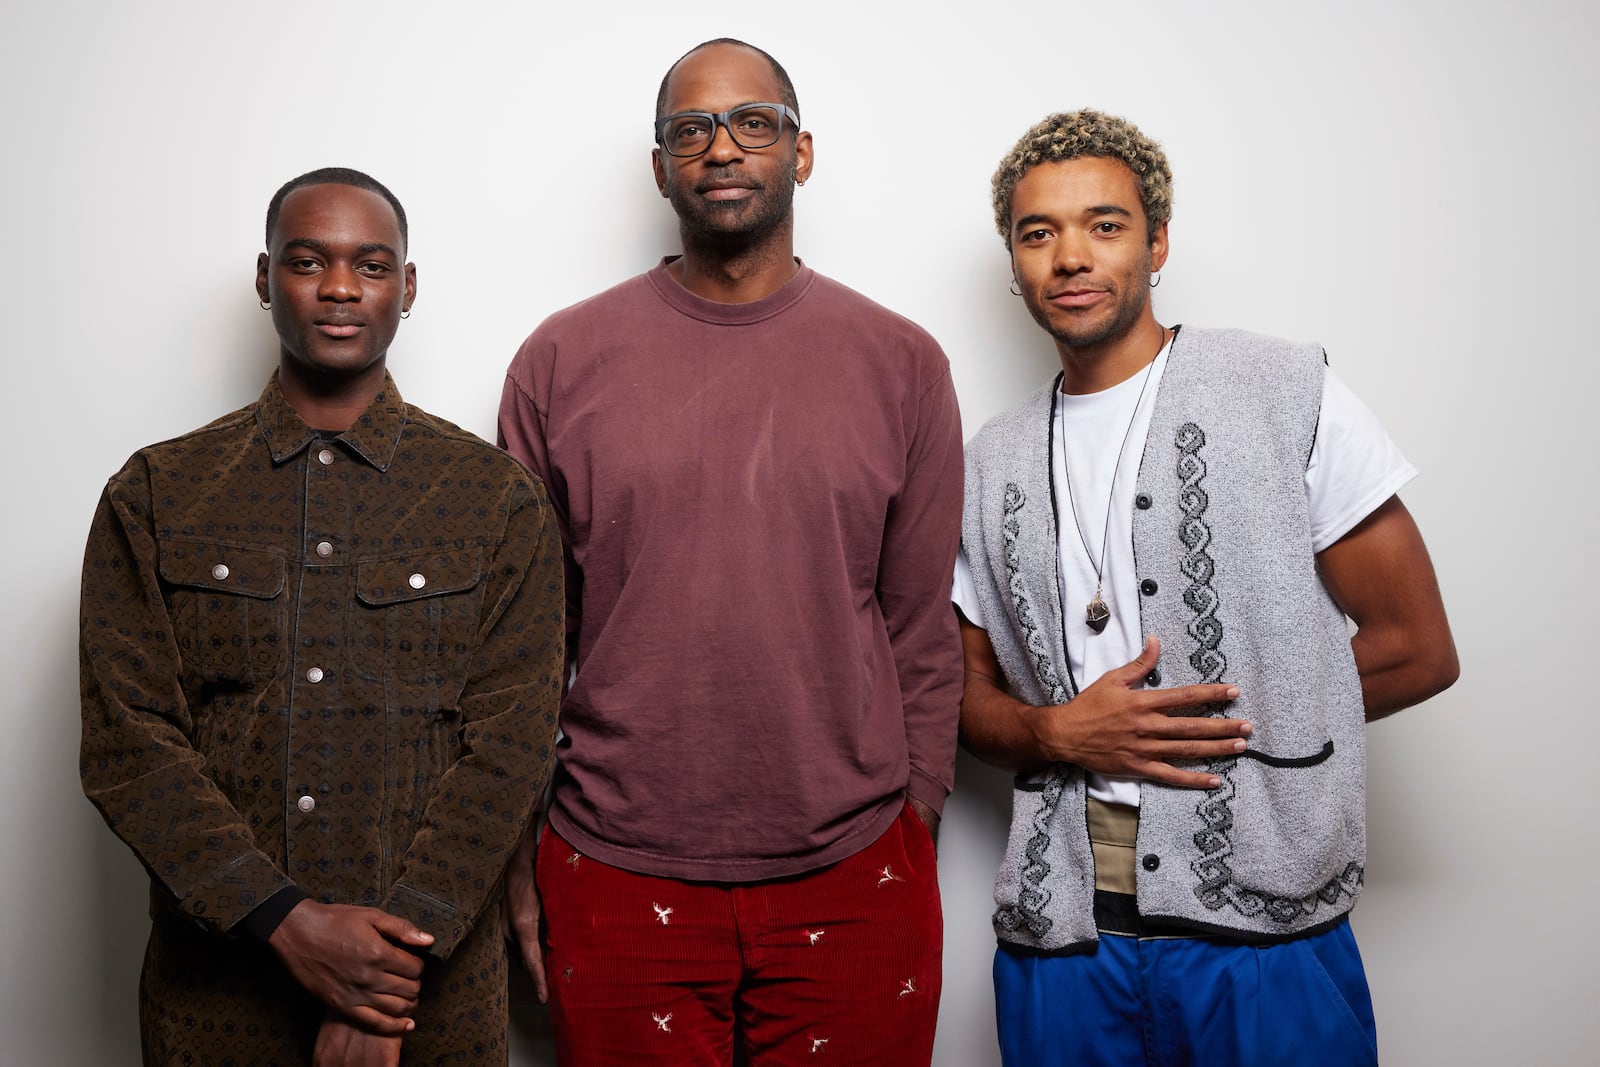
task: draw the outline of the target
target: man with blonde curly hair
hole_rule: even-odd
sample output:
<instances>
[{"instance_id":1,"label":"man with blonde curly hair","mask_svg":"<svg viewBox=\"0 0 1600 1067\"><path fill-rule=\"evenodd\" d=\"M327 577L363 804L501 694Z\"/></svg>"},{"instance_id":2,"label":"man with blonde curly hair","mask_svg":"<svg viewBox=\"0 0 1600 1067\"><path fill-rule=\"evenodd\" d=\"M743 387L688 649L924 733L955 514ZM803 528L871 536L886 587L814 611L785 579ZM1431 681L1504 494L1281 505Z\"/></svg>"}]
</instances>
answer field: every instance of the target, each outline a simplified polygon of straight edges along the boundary
<instances>
[{"instance_id":1,"label":"man with blonde curly hair","mask_svg":"<svg viewBox=\"0 0 1600 1067\"><path fill-rule=\"evenodd\" d=\"M1012 259L1014 290L1056 344L1062 371L1051 384L988 423L968 444L962 548L954 586L965 650L962 742L980 758L1017 772L1011 837L997 880L995 983L1000 1044L1007 1065L1173 1063L1340 1065L1377 1062L1371 999L1347 918L1364 882L1364 724L1426 699L1453 683L1459 668L1428 551L1395 491L1415 474L1369 411L1330 374L1321 348L1237 331L1161 325L1149 298L1168 255L1172 181L1161 147L1125 120L1088 110L1050 116L1022 137L994 175L995 220Z\"/></svg>"}]
</instances>

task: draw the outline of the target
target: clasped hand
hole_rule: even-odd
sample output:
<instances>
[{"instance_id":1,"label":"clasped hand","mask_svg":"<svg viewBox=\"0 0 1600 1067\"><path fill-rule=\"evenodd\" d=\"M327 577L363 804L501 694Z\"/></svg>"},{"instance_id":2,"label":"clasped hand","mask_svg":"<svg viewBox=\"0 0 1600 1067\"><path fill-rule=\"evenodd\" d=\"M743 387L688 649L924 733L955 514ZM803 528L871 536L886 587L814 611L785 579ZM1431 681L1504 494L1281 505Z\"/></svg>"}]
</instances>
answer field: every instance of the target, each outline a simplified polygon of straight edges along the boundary
<instances>
[{"instance_id":1,"label":"clasped hand","mask_svg":"<svg viewBox=\"0 0 1600 1067\"><path fill-rule=\"evenodd\" d=\"M401 945L425 948L433 943L433 937L400 918L376 908L341 905L323 905L306 899L295 906L268 941L297 982L350 1022L373 1034L398 1036L412 1029L424 962Z\"/></svg>"}]
</instances>

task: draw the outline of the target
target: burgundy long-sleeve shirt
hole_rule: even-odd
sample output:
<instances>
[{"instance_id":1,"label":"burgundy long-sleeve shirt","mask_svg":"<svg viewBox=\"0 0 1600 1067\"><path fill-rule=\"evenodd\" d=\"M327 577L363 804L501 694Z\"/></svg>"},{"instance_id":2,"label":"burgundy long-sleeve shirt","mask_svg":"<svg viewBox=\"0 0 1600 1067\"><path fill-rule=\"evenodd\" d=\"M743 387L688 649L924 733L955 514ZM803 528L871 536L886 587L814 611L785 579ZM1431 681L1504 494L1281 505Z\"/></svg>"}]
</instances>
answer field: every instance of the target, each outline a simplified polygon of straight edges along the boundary
<instances>
[{"instance_id":1,"label":"burgundy long-sleeve shirt","mask_svg":"<svg viewBox=\"0 0 1600 1067\"><path fill-rule=\"evenodd\" d=\"M948 586L959 534L963 461L959 416L946 356L922 328L805 267L780 290L752 304L718 304L688 293L668 273L664 263L655 269L548 318L522 345L509 368L500 414L501 443L545 479L568 553L568 632L577 672L563 705L551 823L580 850L615 866L658 876L740 882L784 876L820 867L860 850L889 826L907 794L939 810L952 784L962 666Z\"/></svg>"}]
</instances>

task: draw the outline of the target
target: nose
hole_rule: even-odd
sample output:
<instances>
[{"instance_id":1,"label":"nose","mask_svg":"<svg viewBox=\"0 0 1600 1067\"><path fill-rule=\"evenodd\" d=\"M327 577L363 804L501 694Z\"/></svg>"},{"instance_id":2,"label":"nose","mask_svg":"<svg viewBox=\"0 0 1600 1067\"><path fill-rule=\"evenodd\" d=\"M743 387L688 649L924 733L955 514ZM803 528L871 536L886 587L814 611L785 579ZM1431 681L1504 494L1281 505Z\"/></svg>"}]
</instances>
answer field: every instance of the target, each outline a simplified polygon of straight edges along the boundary
<instances>
[{"instance_id":1,"label":"nose","mask_svg":"<svg viewBox=\"0 0 1600 1067\"><path fill-rule=\"evenodd\" d=\"M321 299L337 302L346 302L359 301L361 297L361 288L360 277L350 264L337 261L328 264L320 276L319 295Z\"/></svg>"},{"instance_id":2,"label":"nose","mask_svg":"<svg viewBox=\"0 0 1600 1067\"><path fill-rule=\"evenodd\" d=\"M1092 270L1093 266L1092 247L1087 237L1069 229L1057 236L1053 246L1053 267L1058 274L1074 274Z\"/></svg>"},{"instance_id":3,"label":"nose","mask_svg":"<svg viewBox=\"0 0 1600 1067\"><path fill-rule=\"evenodd\" d=\"M742 157L744 150L733 138L727 119L718 119L713 126L712 140L703 157L723 163Z\"/></svg>"}]
</instances>

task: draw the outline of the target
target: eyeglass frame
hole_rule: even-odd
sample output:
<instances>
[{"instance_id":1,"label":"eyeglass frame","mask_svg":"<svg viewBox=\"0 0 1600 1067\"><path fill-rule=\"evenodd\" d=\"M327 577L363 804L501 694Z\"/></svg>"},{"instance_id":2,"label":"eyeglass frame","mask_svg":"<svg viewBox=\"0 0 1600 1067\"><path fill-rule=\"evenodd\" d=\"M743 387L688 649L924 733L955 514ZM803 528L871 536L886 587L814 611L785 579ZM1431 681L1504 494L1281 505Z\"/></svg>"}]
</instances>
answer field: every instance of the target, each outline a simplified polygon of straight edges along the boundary
<instances>
[{"instance_id":1,"label":"eyeglass frame","mask_svg":"<svg viewBox=\"0 0 1600 1067\"><path fill-rule=\"evenodd\" d=\"M714 144L718 127L725 129L736 146L747 151L758 151L776 144L781 140L786 119L798 134L800 127L799 115L787 105L779 102L754 101L742 104L720 113L693 111L678 112L664 116L655 122L655 143L672 158L683 159L697 158L709 151ZM743 144L728 121L733 114L757 107L774 109L778 114L779 121L775 137L769 144L754 147ZM696 152L684 155L677 154L666 144L665 127L669 122L688 117L696 117L708 120L711 126L710 135L704 148Z\"/></svg>"}]
</instances>

